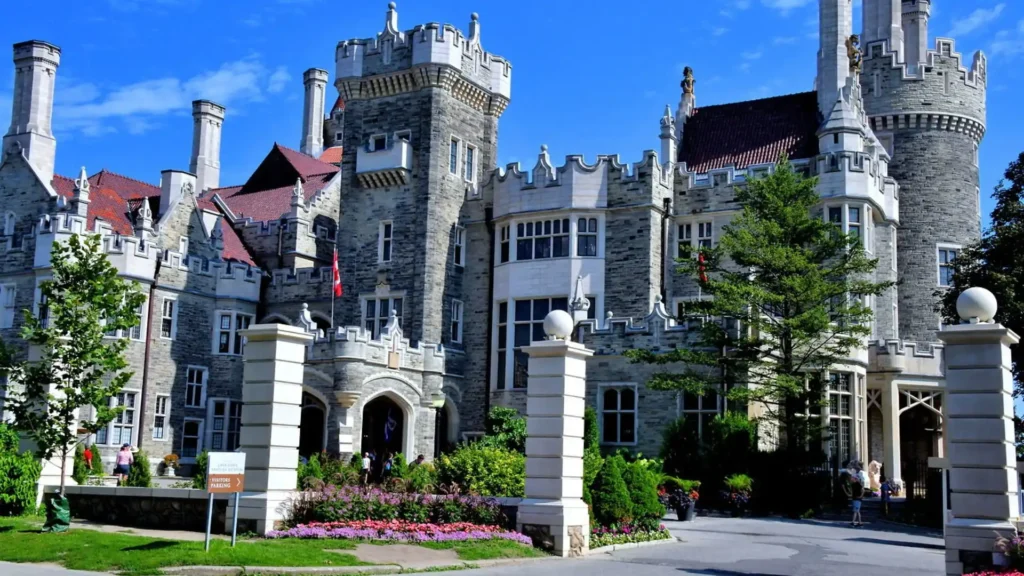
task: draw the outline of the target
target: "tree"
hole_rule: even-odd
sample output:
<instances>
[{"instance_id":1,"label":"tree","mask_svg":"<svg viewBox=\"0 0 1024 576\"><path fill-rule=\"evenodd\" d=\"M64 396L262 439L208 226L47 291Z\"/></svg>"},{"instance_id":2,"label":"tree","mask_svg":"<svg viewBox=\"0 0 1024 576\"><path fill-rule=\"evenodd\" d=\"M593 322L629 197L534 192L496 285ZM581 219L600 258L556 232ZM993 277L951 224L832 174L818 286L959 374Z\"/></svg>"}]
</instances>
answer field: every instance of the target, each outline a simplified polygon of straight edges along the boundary
<instances>
[{"instance_id":1,"label":"tree","mask_svg":"<svg viewBox=\"0 0 1024 576\"><path fill-rule=\"evenodd\" d=\"M486 419L486 433L482 441L485 445L509 450L525 454L526 430L526 419L521 416L516 409L497 406L490 409Z\"/></svg>"},{"instance_id":2,"label":"tree","mask_svg":"<svg viewBox=\"0 0 1024 576\"><path fill-rule=\"evenodd\" d=\"M623 458L619 455L608 457L597 475L592 492L594 517L600 526L608 527L630 521L632 517L633 504L630 499L630 494L623 477L623 470L627 465Z\"/></svg>"},{"instance_id":3,"label":"tree","mask_svg":"<svg viewBox=\"0 0 1024 576\"><path fill-rule=\"evenodd\" d=\"M152 482L150 465L147 454L142 450L139 450L135 455L128 474L126 485L132 487L141 487L146 488L151 487Z\"/></svg>"},{"instance_id":4,"label":"tree","mask_svg":"<svg viewBox=\"0 0 1024 576\"><path fill-rule=\"evenodd\" d=\"M717 247L694 250L678 261L680 270L695 278L703 293L711 297L694 303L687 313L718 320L704 322L698 347L661 352L640 349L626 352L631 361L658 365L683 364L682 371L657 373L647 384L651 389L678 390L701 395L713 390L736 404L761 403L766 418L775 422L787 447L803 447L807 439L821 436L820 419L804 417L808 410L819 409L824 396L826 370L838 364L869 337L872 313L864 299L881 294L894 283L873 281L871 277L878 263L865 254L859 237L845 234L822 216L815 179L797 174L784 156L773 173L736 189L736 199L744 209L725 229Z\"/></svg>"},{"instance_id":5,"label":"tree","mask_svg":"<svg viewBox=\"0 0 1024 576\"><path fill-rule=\"evenodd\" d=\"M67 459L76 451L79 427L93 434L111 422L121 409L110 406L110 399L120 392L131 376L124 354L127 338L105 338L105 333L126 333L139 324L138 310L146 299L136 284L126 282L101 251L99 235L81 236L73 234L67 242L54 242L51 255L52 278L40 283L41 301L38 314L25 310L21 337L40 352L37 360L17 360L10 345L0 345L0 372L8 373L8 407L13 415L15 427L35 443L37 456L43 459L59 457L61 466L60 497L64 497ZM85 406L92 406L92 419L79 419L78 410Z\"/></svg>"}]
</instances>

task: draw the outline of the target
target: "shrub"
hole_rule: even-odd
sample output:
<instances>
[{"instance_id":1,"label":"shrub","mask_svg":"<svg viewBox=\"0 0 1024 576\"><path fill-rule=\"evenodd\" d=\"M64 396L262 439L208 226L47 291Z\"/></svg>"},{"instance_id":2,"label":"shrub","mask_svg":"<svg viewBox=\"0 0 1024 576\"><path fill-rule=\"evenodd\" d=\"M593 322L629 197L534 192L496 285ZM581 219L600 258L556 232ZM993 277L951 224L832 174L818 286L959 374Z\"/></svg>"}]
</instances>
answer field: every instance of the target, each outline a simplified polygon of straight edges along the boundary
<instances>
[{"instance_id":1,"label":"shrub","mask_svg":"<svg viewBox=\"0 0 1024 576\"><path fill-rule=\"evenodd\" d=\"M19 439L17 433L6 424L0 423L0 516L19 515L35 509L36 489L41 470L41 463L29 452L19 453Z\"/></svg>"},{"instance_id":2,"label":"shrub","mask_svg":"<svg viewBox=\"0 0 1024 576\"><path fill-rule=\"evenodd\" d=\"M75 451L72 474L72 479L79 485L86 485L88 480L89 472L84 453L84 447L80 444L78 444Z\"/></svg>"},{"instance_id":3,"label":"shrub","mask_svg":"<svg viewBox=\"0 0 1024 576\"><path fill-rule=\"evenodd\" d=\"M397 520L420 523L429 522L440 524L464 522L487 525L500 525L506 523L506 519L497 500L482 497L449 495L445 496L386 492L379 489L356 486L337 487L329 486L319 491L306 491L301 502L295 503L292 513L292 521L296 523L311 521L324 522L336 522L365 520L386 521Z\"/></svg>"},{"instance_id":4,"label":"shrub","mask_svg":"<svg viewBox=\"0 0 1024 576\"><path fill-rule=\"evenodd\" d=\"M666 473L678 477L700 477L703 470L702 445L695 425L687 422L683 417L669 424L664 430L659 455L664 462L663 467Z\"/></svg>"},{"instance_id":5,"label":"shrub","mask_svg":"<svg viewBox=\"0 0 1024 576\"><path fill-rule=\"evenodd\" d=\"M753 480L747 474L734 474L725 478L724 483L726 489L732 492L736 492L749 493L752 489Z\"/></svg>"},{"instance_id":6,"label":"shrub","mask_svg":"<svg viewBox=\"0 0 1024 576\"><path fill-rule=\"evenodd\" d=\"M666 491L682 490L687 493L698 492L702 483L698 480L690 480L682 479L670 476L665 476L663 480L663 486Z\"/></svg>"},{"instance_id":7,"label":"shrub","mask_svg":"<svg viewBox=\"0 0 1024 576\"><path fill-rule=\"evenodd\" d=\"M405 457L402 453L396 453L392 459L392 467L389 476L390 478L407 479L409 472L408 464Z\"/></svg>"},{"instance_id":8,"label":"shrub","mask_svg":"<svg viewBox=\"0 0 1024 576\"><path fill-rule=\"evenodd\" d=\"M600 446L600 439L597 413L592 407L586 407L584 417L584 450L594 449L599 450Z\"/></svg>"},{"instance_id":9,"label":"shrub","mask_svg":"<svg viewBox=\"0 0 1024 576\"><path fill-rule=\"evenodd\" d=\"M656 530L666 510L658 498L658 477L655 472L650 469L650 461L639 460L623 466L622 477L628 491L630 500L632 504L632 521L644 530Z\"/></svg>"},{"instance_id":10,"label":"shrub","mask_svg":"<svg viewBox=\"0 0 1024 576\"><path fill-rule=\"evenodd\" d=\"M149 461L146 453L142 450L138 450L134 455L134 459L129 469L129 473L127 477L126 485L130 487L142 487L146 488L151 487L151 473Z\"/></svg>"},{"instance_id":11,"label":"shrub","mask_svg":"<svg viewBox=\"0 0 1024 576\"><path fill-rule=\"evenodd\" d=\"M443 485L456 485L464 492L486 496L523 497L524 493L525 477L525 456L521 453L480 443L477 443L461 447L451 454L442 455L436 462L438 482Z\"/></svg>"},{"instance_id":12,"label":"shrub","mask_svg":"<svg viewBox=\"0 0 1024 576\"><path fill-rule=\"evenodd\" d=\"M418 493L428 493L433 492L437 485L437 474L435 466L431 463L425 461L424 463L411 467L408 473L408 481L407 486L408 490Z\"/></svg>"},{"instance_id":13,"label":"shrub","mask_svg":"<svg viewBox=\"0 0 1024 576\"><path fill-rule=\"evenodd\" d=\"M318 488L324 483L324 471L321 466L319 460L319 455L313 453L308 459L306 463L299 462L297 469L297 486L299 489L310 488Z\"/></svg>"},{"instance_id":14,"label":"shrub","mask_svg":"<svg viewBox=\"0 0 1024 576\"><path fill-rule=\"evenodd\" d=\"M490 447L494 447L525 454L526 428L526 420L515 409L497 406L491 409L486 420L486 433L481 443Z\"/></svg>"},{"instance_id":15,"label":"shrub","mask_svg":"<svg viewBox=\"0 0 1024 576\"><path fill-rule=\"evenodd\" d=\"M195 489L206 490L206 472L208 464L208 454L205 450L197 456L195 464L193 466L192 477L193 475L192 487Z\"/></svg>"},{"instance_id":16,"label":"shrub","mask_svg":"<svg viewBox=\"0 0 1024 576\"><path fill-rule=\"evenodd\" d=\"M627 522L632 518L632 506L629 491L623 479L622 472L625 463L621 456L616 455L605 460L604 464L598 474L592 491L593 505L593 512L595 519L600 525L607 526L615 525Z\"/></svg>"},{"instance_id":17,"label":"shrub","mask_svg":"<svg viewBox=\"0 0 1024 576\"><path fill-rule=\"evenodd\" d=\"M652 529L643 528L632 525L623 525L612 528L606 527L593 527L590 540L590 548L594 549L606 546L629 543L635 543L671 539L671 535L663 525L658 524Z\"/></svg>"},{"instance_id":18,"label":"shrub","mask_svg":"<svg viewBox=\"0 0 1024 576\"><path fill-rule=\"evenodd\" d=\"M179 457L175 454L171 453L166 455L163 459L164 466L170 468L178 468Z\"/></svg>"}]
</instances>

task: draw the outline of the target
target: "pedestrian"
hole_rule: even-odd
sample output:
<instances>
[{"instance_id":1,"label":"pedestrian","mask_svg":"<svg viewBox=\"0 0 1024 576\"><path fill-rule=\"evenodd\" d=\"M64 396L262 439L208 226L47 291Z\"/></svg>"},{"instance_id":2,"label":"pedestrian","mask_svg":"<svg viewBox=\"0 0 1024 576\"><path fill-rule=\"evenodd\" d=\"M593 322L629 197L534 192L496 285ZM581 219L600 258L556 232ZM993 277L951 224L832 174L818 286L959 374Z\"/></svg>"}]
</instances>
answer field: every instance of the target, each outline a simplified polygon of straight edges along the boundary
<instances>
[{"instance_id":1,"label":"pedestrian","mask_svg":"<svg viewBox=\"0 0 1024 576\"><path fill-rule=\"evenodd\" d=\"M889 509L889 505L891 497L891 486L885 475L881 474L881 481L880 493L881 499L881 511L884 518L888 518Z\"/></svg>"},{"instance_id":2,"label":"pedestrian","mask_svg":"<svg viewBox=\"0 0 1024 576\"><path fill-rule=\"evenodd\" d=\"M361 465L361 473L362 477L361 480L363 485L367 485L369 482L370 471L371 465L371 460L369 452L364 452Z\"/></svg>"},{"instance_id":3,"label":"pedestrian","mask_svg":"<svg viewBox=\"0 0 1024 576\"><path fill-rule=\"evenodd\" d=\"M386 458L383 465L382 478L385 479L389 478L390 476L393 464L393 455L390 453L386 453Z\"/></svg>"},{"instance_id":4,"label":"pedestrian","mask_svg":"<svg viewBox=\"0 0 1024 576\"><path fill-rule=\"evenodd\" d=\"M90 446L86 445L84 449L84 453L83 454L87 469L92 472L92 462L93 454Z\"/></svg>"},{"instance_id":5,"label":"pedestrian","mask_svg":"<svg viewBox=\"0 0 1024 576\"><path fill-rule=\"evenodd\" d=\"M118 477L119 481L119 485L123 486L126 482L130 471L130 467L134 460L130 445L125 442L115 457L115 467L114 472Z\"/></svg>"},{"instance_id":6,"label":"pedestrian","mask_svg":"<svg viewBox=\"0 0 1024 576\"><path fill-rule=\"evenodd\" d=\"M864 490L864 486L858 475L852 475L850 482L850 495L852 503L853 515L851 525L855 527L862 526L861 508Z\"/></svg>"},{"instance_id":7,"label":"pedestrian","mask_svg":"<svg viewBox=\"0 0 1024 576\"><path fill-rule=\"evenodd\" d=\"M410 465L410 469L421 464L425 462L425 455L421 454L417 456L417 457Z\"/></svg>"}]
</instances>

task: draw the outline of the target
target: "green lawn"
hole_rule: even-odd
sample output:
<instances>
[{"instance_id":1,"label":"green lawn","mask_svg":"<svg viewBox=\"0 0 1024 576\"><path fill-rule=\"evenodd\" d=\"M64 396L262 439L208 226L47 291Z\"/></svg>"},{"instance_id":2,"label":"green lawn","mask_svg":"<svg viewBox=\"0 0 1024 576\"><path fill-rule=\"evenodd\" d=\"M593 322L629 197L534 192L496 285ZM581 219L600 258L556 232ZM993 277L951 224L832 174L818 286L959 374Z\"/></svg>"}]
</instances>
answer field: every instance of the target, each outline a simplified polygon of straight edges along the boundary
<instances>
[{"instance_id":1,"label":"green lawn","mask_svg":"<svg viewBox=\"0 0 1024 576\"><path fill-rule=\"evenodd\" d=\"M357 542L344 540L306 540L290 539L241 541L232 549L229 542L217 539L212 540L210 552L204 552L202 542L189 542L134 536L122 533L108 533L85 529L74 529L62 534L39 533L40 520L25 518L0 518L0 561L27 563L58 563L70 569L101 571L117 571L133 575L158 574L161 567L197 565L224 566L242 566L313 567L366 565L353 555L334 551L353 549ZM425 545L437 549L455 549L461 559L468 561L502 558L536 557L543 553L514 542L493 540L475 542L431 543Z\"/></svg>"}]
</instances>

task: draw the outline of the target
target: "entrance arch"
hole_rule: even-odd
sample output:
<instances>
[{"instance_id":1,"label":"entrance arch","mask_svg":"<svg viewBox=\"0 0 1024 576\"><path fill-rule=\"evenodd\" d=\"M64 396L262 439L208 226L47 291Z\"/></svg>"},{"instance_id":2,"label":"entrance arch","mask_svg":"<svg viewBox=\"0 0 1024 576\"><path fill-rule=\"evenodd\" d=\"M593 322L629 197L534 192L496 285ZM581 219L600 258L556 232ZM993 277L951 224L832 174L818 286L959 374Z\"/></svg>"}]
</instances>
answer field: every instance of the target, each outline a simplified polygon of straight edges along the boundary
<instances>
[{"instance_id":1,"label":"entrance arch","mask_svg":"<svg viewBox=\"0 0 1024 576\"><path fill-rule=\"evenodd\" d=\"M406 411L393 399L386 393L369 400L363 407L362 420L362 439L361 448L362 452L375 452L377 461L382 461L388 455L413 449L405 446L406 427L410 424L406 421ZM404 454L406 459L410 458L409 454Z\"/></svg>"},{"instance_id":2,"label":"entrance arch","mask_svg":"<svg viewBox=\"0 0 1024 576\"><path fill-rule=\"evenodd\" d=\"M308 392L303 392L300 424L299 455L306 458L322 451L326 448L326 407L320 399Z\"/></svg>"}]
</instances>

